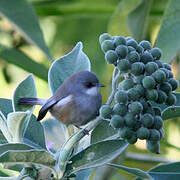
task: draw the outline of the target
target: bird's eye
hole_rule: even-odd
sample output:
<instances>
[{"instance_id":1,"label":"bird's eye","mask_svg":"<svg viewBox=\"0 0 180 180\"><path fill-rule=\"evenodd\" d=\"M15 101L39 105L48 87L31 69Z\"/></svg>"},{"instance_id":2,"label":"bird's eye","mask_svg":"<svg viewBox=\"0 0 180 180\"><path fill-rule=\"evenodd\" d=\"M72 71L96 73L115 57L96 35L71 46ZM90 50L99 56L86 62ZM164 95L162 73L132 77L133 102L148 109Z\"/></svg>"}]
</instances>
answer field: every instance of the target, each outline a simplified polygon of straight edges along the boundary
<instances>
[{"instance_id":1,"label":"bird's eye","mask_svg":"<svg viewBox=\"0 0 180 180\"><path fill-rule=\"evenodd\" d=\"M86 87L89 88L93 87L95 85L93 83L89 82L90 83L86 83Z\"/></svg>"}]
</instances>

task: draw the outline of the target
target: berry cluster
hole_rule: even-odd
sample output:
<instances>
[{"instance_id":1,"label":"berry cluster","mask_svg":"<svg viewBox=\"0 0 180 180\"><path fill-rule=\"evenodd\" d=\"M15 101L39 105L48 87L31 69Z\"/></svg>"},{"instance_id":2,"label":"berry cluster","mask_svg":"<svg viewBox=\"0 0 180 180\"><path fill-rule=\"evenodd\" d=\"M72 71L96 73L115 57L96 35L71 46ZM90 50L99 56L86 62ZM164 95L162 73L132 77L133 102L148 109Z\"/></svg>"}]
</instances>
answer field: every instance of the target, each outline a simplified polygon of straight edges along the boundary
<instances>
[{"instance_id":1,"label":"berry cluster","mask_svg":"<svg viewBox=\"0 0 180 180\"><path fill-rule=\"evenodd\" d=\"M152 48L150 41L143 40L138 44L133 38L129 37L115 36L113 37L107 33L105 33L100 36L99 40L107 62L116 66L117 66L120 72L124 77L123 81L119 83L117 91L115 95L115 100L116 104L112 107L108 105L103 105L100 110L101 116L107 119L111 119L110 122L111 126L119 129L119 133L120 137L127 140L131 144L136 143L137 139L146 140L147 148L150 152L159 153L160 140L164 135L162 115L161 109L157 106L153 106L154 102L157 104L165 104L172 107L176 102L176 96L172 93L178 88L178 82L173 78L173 74L171 70L171 66L168 64L160 61L161 55L161 50L158 48Z\"/></svg>"}]
</instances>

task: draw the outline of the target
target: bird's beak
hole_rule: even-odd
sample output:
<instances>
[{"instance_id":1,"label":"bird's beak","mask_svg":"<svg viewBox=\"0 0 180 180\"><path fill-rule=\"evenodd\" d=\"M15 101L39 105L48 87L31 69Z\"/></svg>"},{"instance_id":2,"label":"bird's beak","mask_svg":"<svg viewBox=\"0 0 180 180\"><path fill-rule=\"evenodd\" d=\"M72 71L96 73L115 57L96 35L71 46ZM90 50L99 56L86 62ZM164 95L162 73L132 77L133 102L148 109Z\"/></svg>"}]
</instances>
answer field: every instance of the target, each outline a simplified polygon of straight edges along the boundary
<instances>
[{"instance_id":1,"label":"bird's beak","mask_svg":"<svg viewBox=\"0 0 180 180\"><path fill-rule=\"evenodd\" d=\"M96 86L99 87L104 87L106 86L100 83L96 83Z\"/></svg>"}]
</instances>

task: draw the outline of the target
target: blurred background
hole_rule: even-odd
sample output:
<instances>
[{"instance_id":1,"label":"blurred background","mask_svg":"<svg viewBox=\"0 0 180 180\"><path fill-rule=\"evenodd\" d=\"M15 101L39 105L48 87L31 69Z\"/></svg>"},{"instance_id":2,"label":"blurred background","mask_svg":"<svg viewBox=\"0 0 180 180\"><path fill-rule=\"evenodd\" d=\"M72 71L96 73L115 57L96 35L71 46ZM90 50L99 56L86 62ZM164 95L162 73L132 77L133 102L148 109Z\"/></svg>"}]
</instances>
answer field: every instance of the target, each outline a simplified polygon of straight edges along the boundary
<instances>
[{"instance_id":1,"label":"blurred background","mask_svg":"<svg viewBox=\"0 0 180 180\"><path fill-rule=\"evenodd\" d=\"M0 98L7 98L12 99L14 90L22 80L32 72L35 76L35 80L37 89L38 97L43 98L49 98L51 95L47 81L47 75L48 69L53 61L49 54L53 57L53 60L57 59L71 51L78 41L83 43L83 50L87 55L91 62L91 70L96 73L100 80L107 87L102 89L103 93L103 102L105 103L111 90L111 77L113 66L107 65L104 59L104 55L100 48L98 39L100 34L107 32L113 35L132 36L138 41L145 39L150 41L152 45L160 47L165 55L162 60L172 64L174 76L178 80L179 58L177 47L180 44L169 42L167 38L175 39L179 42L179 37L174 37L173 34L179 32L180 27L173 26L173 19L168 25L176 28L172 31L167 29L167 35L162 31L168 17L169 8L175 7L173 1L163 0L71 0L27 0L28 4L33 15L39 23L44 36L45 44L49 49L42 50L36 43L32 44L26 34L26 30L33 32L33 36L37 35L34 28L32 19L28 19L30 15L26 17L26 8L21 8L21 21L20 26L17 22L18 17L14 19L6 12L13 11L17 9L3 0L0 3L0 11L2 16L0 16ZM118 163L131 167L139 168L143 170L147 170L160 163L165 162L176 161L180 159L180 132L179 119L167 120L164 125L165 131L165 136L161 143L161 155L153 155L147 152L144 141L139 141L134 145L130 145L125 155L123 155L115 160ZM123 172L104 167L98 169L99 173L94 174L94 179L114 179L131 179L134 177ZM22 26L22 22L31 24L25 28L25 32ZM167 55L166 48L169 48L171 52ZM165 43L161 41L162 37L167 41ZM6 11L3 9L5 5L7 6ZM165 47L166 43L169 44L169 47ZM36 115L39 108L36 108ZM32 29L27 28L32 25Z\"/></svg>"}]
</instances>

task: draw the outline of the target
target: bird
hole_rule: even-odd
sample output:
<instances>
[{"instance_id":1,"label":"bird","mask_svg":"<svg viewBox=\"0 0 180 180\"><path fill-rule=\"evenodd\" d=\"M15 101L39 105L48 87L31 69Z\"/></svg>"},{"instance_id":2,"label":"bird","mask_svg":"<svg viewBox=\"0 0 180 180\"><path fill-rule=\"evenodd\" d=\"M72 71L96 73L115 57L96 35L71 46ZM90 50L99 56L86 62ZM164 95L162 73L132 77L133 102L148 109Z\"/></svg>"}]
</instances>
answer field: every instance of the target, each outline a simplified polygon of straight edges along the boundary
<instances>
[{"instance_id":1,"label":"bird","mask_svg":"<svg viewBox=\"0 0 180 180\"><path fill-rule=\"evenodd\" d=\"M100 83L96 75L92 72L85 70L76 73L66 79L63 83L52 96L48 99L44 99L34 98L28 97L20 98L18 102L21 105L42 105L37 118L37 122L43 119L47 113L49 111L53 117L64 124L69 125L71 124L79 128L94 119L98 115L102 102L102 97L100 87L104 87L104 85Z\"/></svg>"}]
</instances>

